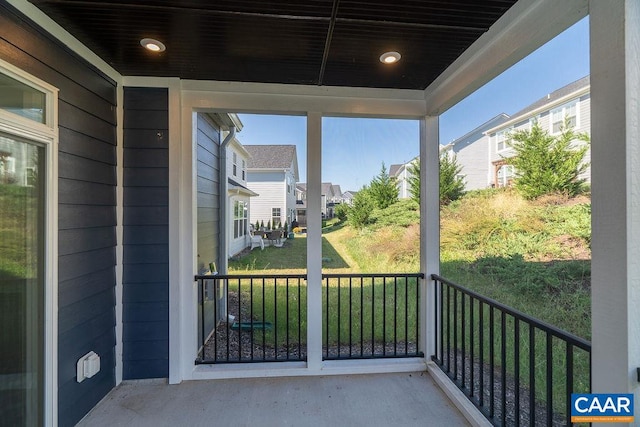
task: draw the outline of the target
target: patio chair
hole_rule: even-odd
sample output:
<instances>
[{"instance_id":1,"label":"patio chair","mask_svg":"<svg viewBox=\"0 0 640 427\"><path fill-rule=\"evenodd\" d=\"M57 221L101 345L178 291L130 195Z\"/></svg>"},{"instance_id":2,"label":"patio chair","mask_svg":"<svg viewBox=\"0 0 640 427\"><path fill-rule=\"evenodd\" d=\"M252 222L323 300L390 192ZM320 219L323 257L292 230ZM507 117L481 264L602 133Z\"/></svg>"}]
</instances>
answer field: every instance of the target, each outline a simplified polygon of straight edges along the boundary
<instances>
[{"instance_id":1,"label":"patio chair","mask_svg":"<svg viewBox=\"0 0 640 427\"><path fill-rule=\"evenodd\" d=\"M264 242L263 238L259 235L255 235L252 233L250 233L251 243L250 251L257 247L260 247L262 251L263 249L264 251Z\"/></svg>"},{"instance_id":2,"label":"patio chair","mask_svg":"<svg viewBox=\"0 0 640 427\"><path fill-rule=\"evenodd\" d=\"M277 247L282 247L283 245L282 237L283 233L281 230L273 230L267 234L267 238L271 243L272 246Z\"/></svg>"}]
</instances>

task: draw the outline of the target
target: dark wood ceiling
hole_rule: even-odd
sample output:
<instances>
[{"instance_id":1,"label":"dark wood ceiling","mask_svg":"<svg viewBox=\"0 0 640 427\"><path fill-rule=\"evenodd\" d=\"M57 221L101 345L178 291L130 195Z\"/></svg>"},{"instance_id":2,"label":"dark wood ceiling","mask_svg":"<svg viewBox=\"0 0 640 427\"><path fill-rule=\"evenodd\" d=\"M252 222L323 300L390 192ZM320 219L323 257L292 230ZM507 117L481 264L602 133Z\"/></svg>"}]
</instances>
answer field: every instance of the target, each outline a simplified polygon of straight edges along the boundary
<instances>
[{"instance_id":1,"label":"dark wood ceiling","mask_svg":"<svg viewBox=\"0 0 640 427\"><path fill-rule=\"evenodd\" d=\"M468 47L514 4L516 0L307 0L300 1L270 0L29 0L86 45L123 75L177 77L188 79L385 88L424 89ZM158 39L166 45L166 52L153 54L142 48L138 42L147 37ZM378 56L387 51L399 51L403 57L397 64L383 65Z\"/></svg>"}]
</instances>

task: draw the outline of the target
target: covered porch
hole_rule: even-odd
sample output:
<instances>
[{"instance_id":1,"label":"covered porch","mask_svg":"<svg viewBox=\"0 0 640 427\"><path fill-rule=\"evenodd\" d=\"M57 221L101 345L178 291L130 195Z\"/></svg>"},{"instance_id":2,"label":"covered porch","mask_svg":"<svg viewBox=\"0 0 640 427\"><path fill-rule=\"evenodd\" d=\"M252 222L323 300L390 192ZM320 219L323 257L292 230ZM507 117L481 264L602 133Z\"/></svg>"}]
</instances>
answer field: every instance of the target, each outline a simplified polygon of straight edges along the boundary
<instances>
[{"instance_id":1,"label":"covered porch","mask_svg":"<svg viewBox=\"0 0 640 427\"><path fill-rule=\"evenodd\" d=\"M83 419L79 426L149 426L168 425L287 426L373 426L377 425L420 426L428 425L465 426L469 425L454 403L440 390L428 372L422 372L306 377L234 379L184 382L178 385L169 385L163 380L148 382L128 382L117 387Z\"/></svg>"},{"instance_id":2,"label":"covered porch","mask_svg":"<svg viewBox=\"0 0 640 427\"><path fill-rule=\"evenodd\" d=\"M244 71L264 70L263 80L229 71L218 76L190 72L180 76L180 60L159 65L140 56L140 68L119 64L92 38L80 41L55 22L54 5L74 2L2 0L1 58L14 67L60 88L60 136L54 119L48 219L52 232L46 243L48 274L45 288L41 407L43 425L73 425L95 406L83 425L244 424L425 425L465 425L465 419L487 422L456 386L458 354L464 367L465 343L457 345L458 293L436 305L440 279L438 173L440 115L545 42L588 14L591 22L592 160L593 238L591 392L640 394L635 370L640 364L640 342L638 335L640 292L640 163L638 105L640 94L640 6L632 0L519 0L497 19L481 27L466 48L452 46L456 56L427 73L429 61L414 63L412 76L430 75L423 81L375 82L359 67L345 81L339 73L323 81L325 65L315 86L300 76L280 81L267 65L239 67ZM421 225L418 333L419 353L405 360L328 360L323 354L323 287L321 217L308 215L306 355L303 360L273 364L210 366L195 363L201 337L198 331L197 228L194 204L197 195L194 114L223 111L292 114L307 117L308 212L321 212L322 118L332 116L409 118L420 121ZM93 349L103 358L102 371L80 384L75 371L78 359ZM455 341L445 359L455 368L450 381L431 359L444 359L444 336ZM105 190L104 199L92 198L93 191L78 191L74 184L89 182ZM452 331L442 332L444 303L451 312ZM325 19L333 30L339 4L335 0L333 14ZM475 303L493 317L492 301ZM99 226L107 230L97 244L92 233ZM188 22L175 19L171 28L189 28ZM54 62L51 52L63 52L65 61ZM105 170L104 177L96 177L96 164ZM315 24L303 30L323 34ZM363 19L357 25L371 25L373 20ZM138 42L119 41L138 48ZM59 22L73 22L67 15ZM353 25L353 17L341 21ZM462 313L461 336L465 336ZM501 318L513 315L503 310Z\"/></svg>"}]
</instances>

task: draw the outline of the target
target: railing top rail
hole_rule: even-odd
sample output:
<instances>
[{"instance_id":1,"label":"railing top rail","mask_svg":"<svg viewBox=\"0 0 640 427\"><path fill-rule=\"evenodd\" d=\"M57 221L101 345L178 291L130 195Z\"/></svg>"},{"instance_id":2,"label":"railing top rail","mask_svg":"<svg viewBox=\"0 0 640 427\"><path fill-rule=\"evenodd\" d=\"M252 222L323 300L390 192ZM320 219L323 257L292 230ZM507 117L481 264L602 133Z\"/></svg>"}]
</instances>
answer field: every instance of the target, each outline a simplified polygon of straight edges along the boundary
<instances>
[{"instance_id":1,"label":"railing top rail","mask_svg":"<svg viewBox=\"0 0 640 427\"><path fill-rule=\"evenodd\" d=\"M583 338L579 337L550 324L517 310L507 306L497 301L487 297L448 280L436 274L431 275L432 280L439 281L472 297L480 301L507 313L518 319L523 321L551 334L568 342L573 345L586 351L591 351L591 343Z\"/></svg>"},{"instance_id":2,"label":"railing top rail","mask_svg":"<svg viewBox=\"0 0 640 427\"><path fill-rule=\"evenodd\" d=\"M343 274L323 273L322 276L324 278L371 278L394 277L404 278L406 277L421 278L425 278L424 273L361 273Z\"/></svg>"},{"instance_id":3,"label":"railing top rail","mask_svg":"<svg viewBox=\"0 0 640 427\"><path fill-rule=\"evenodd\" d=\"M301 279L306 280L308 275L304 274L234 274L232 275L228 274L224 275L218 274L211 275L194 275L194 281L201 280L231 279L297 279Z\"/></svg>"}]
</instances>

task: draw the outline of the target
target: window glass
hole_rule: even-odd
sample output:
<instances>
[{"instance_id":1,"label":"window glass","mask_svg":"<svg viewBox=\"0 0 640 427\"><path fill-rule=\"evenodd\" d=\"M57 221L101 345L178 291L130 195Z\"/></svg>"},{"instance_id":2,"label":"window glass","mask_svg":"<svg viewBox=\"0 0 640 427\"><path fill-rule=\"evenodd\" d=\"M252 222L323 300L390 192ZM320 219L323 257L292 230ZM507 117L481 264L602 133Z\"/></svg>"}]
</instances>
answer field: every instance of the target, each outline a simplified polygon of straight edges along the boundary
<instances>
[{"instance_id":1,"label":"window glass","mask_svg":"<svg viewBox=\"0 0 640 427\"><path fill-rule=\"evenodd\" d=\"M5 425L42 425L42 415L44 364L44 326L43 317L45 288L44 269L45 228L44 223L45 201L44 192L44 147L0 132L0 325L0 416Z\"/></svg>"},{"instance_id":2,"label":"window glass","mask_svg":"<svg viewBox=\"0 0 640 427\"><path fill-rule=\"evenodd\" d=\"M45 109L46 101L46 94L6 75L0 73L0 108L7 111L35 121L39 123L45 123L46 119Z\"/></svg>"}]
</instances>

